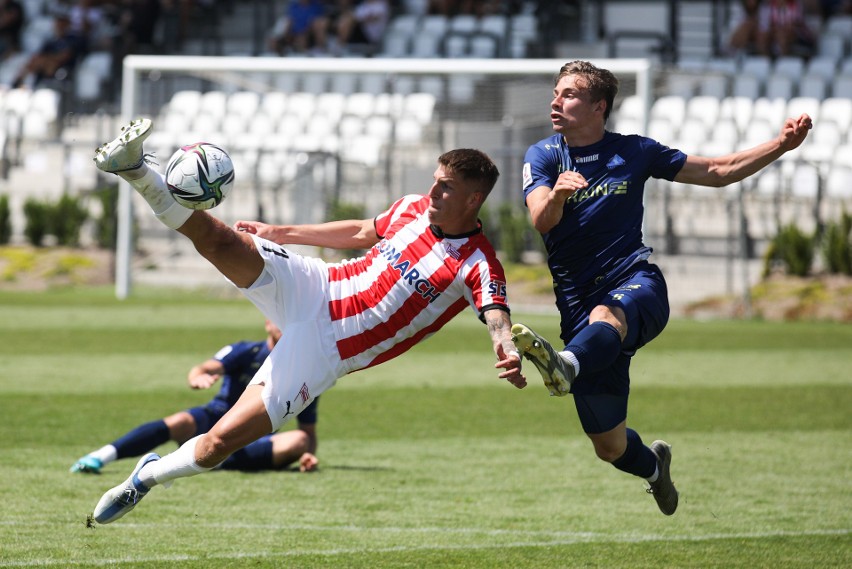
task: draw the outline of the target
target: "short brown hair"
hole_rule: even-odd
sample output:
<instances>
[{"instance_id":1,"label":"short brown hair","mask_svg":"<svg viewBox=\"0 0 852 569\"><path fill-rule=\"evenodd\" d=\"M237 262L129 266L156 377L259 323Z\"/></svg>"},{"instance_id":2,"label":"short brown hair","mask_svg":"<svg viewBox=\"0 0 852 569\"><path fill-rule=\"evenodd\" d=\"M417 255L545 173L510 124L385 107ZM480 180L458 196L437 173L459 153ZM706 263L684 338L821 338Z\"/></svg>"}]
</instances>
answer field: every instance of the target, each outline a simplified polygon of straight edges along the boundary
<instances>
[{"instance_id":1,"label":"short brown hair","mask_svg":"<svg viewBox=\"0 0 852 569\"><path fill-rule=\"evenodd\" d=\"M479 150L462 148L447 151L438 158L438 163L444 166L465 180L478 182L482 192L487 196L493 188L499 176L499 172L497 167L488 155Z\"/></svg>"},{"instance_id":2,"label":"short brown hair","mask_svg":"<svg viewBox=\"0 0 852 569\"><path fill-rule=\"evenodd\" d=\"M573 75L581 77L585 83L583 87L587 89L593 101L605 100L607 106L604 115L604 120L607 120L613 107L615 97L618 92L618 80L612 72L606 69L599 68L587 61L577 60L563 64L553 84L557 84L564 76Z\"/></svg>"}]
</instances>

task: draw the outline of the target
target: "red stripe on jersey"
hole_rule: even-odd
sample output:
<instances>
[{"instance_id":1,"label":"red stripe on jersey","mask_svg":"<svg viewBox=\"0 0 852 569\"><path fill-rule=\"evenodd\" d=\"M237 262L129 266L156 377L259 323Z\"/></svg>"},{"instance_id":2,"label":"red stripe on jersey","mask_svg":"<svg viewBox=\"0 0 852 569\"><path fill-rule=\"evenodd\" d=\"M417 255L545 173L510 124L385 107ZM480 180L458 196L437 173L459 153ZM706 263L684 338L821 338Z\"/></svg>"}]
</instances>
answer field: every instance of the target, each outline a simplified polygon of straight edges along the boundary
<instances>
[{"instance_id":1,"label":"red stripe on jersey","mask_svg":"<svg viewBox=\"0 0 852 569\"><path fill-rule=\"evenodd\" d=\"M368 363L365 367L372 367L392 359L407 351L424 339L438 331L448 322L467 307L468 305L464 298L460 298L443 313L440 318L431 325L422 329L416 334L398 343L388 350L384 352Z\"/></svg>"},{"instance_id":2,"label":"red stripe on jersey","mask_svg":"<svg viewBox=\"0 0 852 569\"><path fill-rule=\"evenodd\" d=\"M428 228L421 234L399 254L398 260L394 263L389 263L383 272L367 288L347 297L329 301L329 309L332 320L337 320L356 315L379 304L392 289L400 279L399 276L400 270L394 266L407 260L412 267L423 257L429 253L436 239ZM370 251L375 253L372 258L376 257L381 254L374 248Z\"/></svg>"},{"instance_id":3,"label":"red stripe on jersey","mask_svg":"<svg viewBox=\"0 0 852 569\"><path fill-rule=\"evenodd\" d=\"M341 359L347 359L367 350L374 346L395 336L404 328L410 324L431 302L427 296L420 294L411 294L389 319L380 325L364 331L359 334L337 341ZM437 293L443 293L453 282L458 271L458 261L447 256L442 265L427 279ZM397 272L397 270L389 266L390 271ZM450 263L456 266L450 268Z\"/></svg>"}]
</instances>

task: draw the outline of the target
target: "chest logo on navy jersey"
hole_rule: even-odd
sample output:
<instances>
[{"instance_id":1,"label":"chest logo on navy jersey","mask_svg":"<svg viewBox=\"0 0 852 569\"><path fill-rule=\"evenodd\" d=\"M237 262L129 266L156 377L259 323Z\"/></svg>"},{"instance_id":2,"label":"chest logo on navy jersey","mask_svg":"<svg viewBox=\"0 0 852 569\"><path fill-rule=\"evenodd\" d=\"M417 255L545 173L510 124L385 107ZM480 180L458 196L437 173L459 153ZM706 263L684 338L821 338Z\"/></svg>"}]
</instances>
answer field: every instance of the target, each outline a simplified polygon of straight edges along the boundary
<instances>
[{"instance_id":1,"label":"chest logo on navy jersey","mask_svg":"<svg viewBox=\"0 0 852 569\"><path fill-rule=\"evenodd\" d=\"M598 153L592 155L579 157L574 158L574 162L578 164L585 164L597 161L600 158Z\"/></svg>"},{"instance_id":2,"label":"chest logo on navy jersey","mask_svg":"<svg viewBox=\"0 0 852 569\"><path fill-rule=\"evenodd\" d=\"M578 203L589 199L611 195L617 195L626 194L628 190L629 184L628 180L617 181L609 182L588 188L584 191L575 193L566 200L567 202Z\"/></svg>"}]
</instances>

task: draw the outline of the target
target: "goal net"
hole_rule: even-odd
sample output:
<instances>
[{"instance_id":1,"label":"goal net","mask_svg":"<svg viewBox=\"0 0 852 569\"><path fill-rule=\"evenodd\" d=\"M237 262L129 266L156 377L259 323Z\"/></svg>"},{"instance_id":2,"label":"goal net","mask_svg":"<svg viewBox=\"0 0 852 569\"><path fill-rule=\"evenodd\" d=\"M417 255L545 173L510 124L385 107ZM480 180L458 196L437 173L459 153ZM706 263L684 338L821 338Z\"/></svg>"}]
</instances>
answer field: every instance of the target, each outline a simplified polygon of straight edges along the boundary
<instances>
[{"instance_id":1,"label":"goal net","mask_svg":"<svg viewBox=\"0 0 852 569\"><path fill-rule=\"evenodd\" d=\"M203 140L227 149L235 164L236 182L230 197L212 212L228 224L240 219L257 219L271 223L315 223L341 216L373 216L401 195L428 191L438 154L451 148L476 147L491 155L502 173L488 205L492 209L507 201L522 207L520 184L523 155L529 145L552 133L547 113L556 74L565 60L467 59L300 58L173 56L133 56L123 61L121 122L141 115L154 119L154 131L146 143L146 152L156 153L159 170L179 146ZM150 216L132 213L148 206L125 184L121 184L116 269L116 295L124 299L130 292L133 245L151 250L156 242L175 239ZM638 131L644 134L652 98L652 66L648 60L591 60L615 73L621 83L616 108L628 97L639 112Z\"/></svg>"}]
</instances>

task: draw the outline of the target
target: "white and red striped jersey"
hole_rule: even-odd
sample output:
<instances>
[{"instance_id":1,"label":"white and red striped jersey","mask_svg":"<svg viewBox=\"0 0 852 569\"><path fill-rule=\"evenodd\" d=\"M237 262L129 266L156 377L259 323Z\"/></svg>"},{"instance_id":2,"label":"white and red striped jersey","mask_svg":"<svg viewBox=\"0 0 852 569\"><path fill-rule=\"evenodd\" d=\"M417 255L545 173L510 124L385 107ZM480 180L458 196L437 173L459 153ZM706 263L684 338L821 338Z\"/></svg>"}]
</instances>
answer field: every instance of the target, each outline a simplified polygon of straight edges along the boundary
<instances>
[{"instance_id":1,"label":"white and red striped jersey","mask_svg":"<svg viewBox=\"0 0 852 569\"><path fill-rule=\"evenodd\" d=\"M362 257L328 265L329 285L329 309L340 357L349 372L379 364L403 353L438 330L468 305L472 306L480 316L484 308L496 307L508 310L504 271L491 244L480 230L464 236L444 236L430 226L427 214L430 198L425 195L410 195L402 198L375 219L376 232L382 239Z\"/></svg>"}]
</instances>

